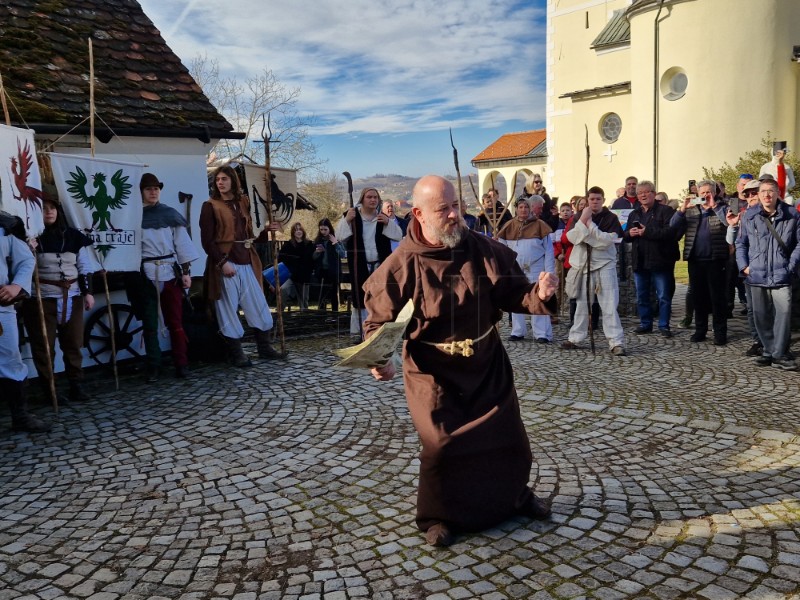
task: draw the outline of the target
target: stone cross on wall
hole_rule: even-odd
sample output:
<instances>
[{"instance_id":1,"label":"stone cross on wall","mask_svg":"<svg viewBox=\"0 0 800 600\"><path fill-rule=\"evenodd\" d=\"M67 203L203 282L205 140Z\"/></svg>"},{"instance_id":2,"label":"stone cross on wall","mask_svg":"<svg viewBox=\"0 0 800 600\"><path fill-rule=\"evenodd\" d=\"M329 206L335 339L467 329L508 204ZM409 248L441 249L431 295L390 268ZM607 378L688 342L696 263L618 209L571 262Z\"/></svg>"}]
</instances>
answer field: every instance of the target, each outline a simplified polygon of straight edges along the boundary
<instances>
[{"instance_id":1,"label":"stone cross on wall","mask_svg":"<svg viewBox=\"0 0 800 600\"><path fill-rule=\"evenodd\" d=\"M607 150L602 155L608 157L608 161L611 163L613 161L613 157L618 154L617 153L617 152L613 150L613 148L611 144L609 144Z\"/></svg>"}]
</instances>

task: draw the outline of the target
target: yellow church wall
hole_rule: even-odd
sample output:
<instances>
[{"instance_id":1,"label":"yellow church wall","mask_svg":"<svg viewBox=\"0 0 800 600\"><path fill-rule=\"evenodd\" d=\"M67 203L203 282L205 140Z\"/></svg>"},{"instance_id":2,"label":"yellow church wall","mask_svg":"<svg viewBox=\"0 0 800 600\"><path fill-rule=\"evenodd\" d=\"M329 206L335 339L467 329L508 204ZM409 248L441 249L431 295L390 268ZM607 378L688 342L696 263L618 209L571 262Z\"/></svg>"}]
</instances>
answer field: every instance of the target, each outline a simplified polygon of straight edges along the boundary
<instances>
[{"instance_id":1,"label":"yellow church wall","mask_svg":"<svg viewBox=\"0 0 800 600\"><path fill-rule=\"evenodd\" d=\"M633 130L625 124L630 122L630 93L613 97L573 103L570 119L555 119L559 161L554 172L557 194L563 199L583 194L586 175L586 154L585 143L587 126L590 151L589 176L589 186L598 185L604 189L608 203L614 201L616 189L623 186L625 178L631 174L629 163L620 160L620 156L630 155L635 151ZM608 112L617 112L623 123L621 133L617 142L610 144L602 140L598 124Z\"/></svg>"},{"instance_id":2,"label":"yellow church wall","mask_svg":"<svg viewBox=\"0 0 800 600\"><path fill-rule=\"evenodd\" d=\"M590 168L590 185L601 185L612 200L615 189L623 184L627 171L619 162L619 156L631 133L626 124L630 122L628 94L584 100L558 97L563 94L625 82L630 78L630 50L626 48L597 51L588 48L605 26L614 9L625 9L629 4L628 0L583 2L579 0L563 1L549 1L547 118L548 166L545 182L549 192L563 200L583 192L585 172L585 123L588 127L590 148L592 153ZM612 145L612 162L601 154L608 151L608 144L600 140L599 125L601 118L610 110L620 115L623 125L619 140ZM589 29L585 28L588 16Z\"/></svg>"},{"instance_id":3,"label":"yellow church wall","mask_svg":"<svg viewBox=\"0 0 800 600\"><path fill-rule=\"evenodd\" d=\"M629 173L648 180L657 175L657 187L675 197L685 189L688 178L701 179L703 167L718 167L755 148L768 130L779 139L786 139L793 151L800 151L800 120L797 115L799 94L800 65L791 61L792 47L800 44L800 34L791 30L800 20L800 1L772 0L666 0L659 28L658 163L655 167L653 157L654 94L653 27L657 4L630 13L631 44L629 49L596 52L588 47L605 24L612 9L626 7L631 3L562 1L548 3L548 62L547 109L548 167L545 179L549 192L564 198L582 189L584 168L584 123L588 124L591 150L590 184L602 185L610 199ZM662 75L674 66L684 69L689 83L684 96L672 102L661 97ZM620 139L612 145L612 163L603 154L609 149L598 133L599 120L610 110L620 115L623 124ZM558 98L562 94L630 80L631 94L582 99ZM587 11L591 29L584 29Z\"/></svg>"},{"instance_id":4,"label":"yellow church wall","mask_svg":"<svg viewBox=\"0 0 800 600\"><path fill-rule=\"evenodd\" d=\"M795 149L797 138L797 65L790 61L792 46L800 43L800 35L793 40L787 23L800 22L800 3L776 0L691 0L674 4L663 11L659 29L658 158L657 175L653 159L653 88L654 82L653 51L655 8L630 15L631 37L632 127L637 133L636 151L629 157L633 172L643 178L657 177L657 187L675 197L687 187L687 180L702 178L702 167L719 167L725 162L734 163L742 154L757 147L768 130ZM670 102L662 97L661 80L665 72L676 67L684 69L689 82L684 97ZM748 34L738 41L733 35L737 30Z\"/></svg>"}]
</instances>

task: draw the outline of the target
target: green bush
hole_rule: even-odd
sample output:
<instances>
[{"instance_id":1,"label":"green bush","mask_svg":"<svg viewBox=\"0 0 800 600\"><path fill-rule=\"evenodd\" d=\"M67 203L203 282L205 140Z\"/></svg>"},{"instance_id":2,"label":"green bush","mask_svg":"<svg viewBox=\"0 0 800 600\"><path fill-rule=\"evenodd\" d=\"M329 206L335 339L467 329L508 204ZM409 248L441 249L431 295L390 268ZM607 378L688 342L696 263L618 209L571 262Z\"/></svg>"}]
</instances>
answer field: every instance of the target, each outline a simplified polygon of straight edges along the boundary
<instances>
[{"instance_id":1,"label":"green bush","mask_svg":"<svg viewBox=\"0 0 800 600\"><path fill-rule=\"evenodd\" d=\"M729 195L734 194L739 175L743 173L750 173L757 178L762 165L772 160L772 145L776 139L768 130L761 141L761 148L747 152L733 166L726 162L719 168L711 168L703 167L704 177L723 182ZM784 160L787 165L791 167L794 173L800 172L800 157L790 149Z\"/></svg>"}]
</instances>

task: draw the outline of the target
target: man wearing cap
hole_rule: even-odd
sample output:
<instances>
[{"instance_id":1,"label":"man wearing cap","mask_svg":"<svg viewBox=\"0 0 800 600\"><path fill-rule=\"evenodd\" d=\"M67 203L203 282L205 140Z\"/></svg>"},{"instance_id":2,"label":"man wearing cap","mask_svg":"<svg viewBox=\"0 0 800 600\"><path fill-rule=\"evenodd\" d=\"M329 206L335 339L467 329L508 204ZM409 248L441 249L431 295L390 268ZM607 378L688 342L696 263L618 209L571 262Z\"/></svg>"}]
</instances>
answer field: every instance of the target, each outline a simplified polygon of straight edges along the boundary
<instances>
[{"instance_id":1,"label":"man wearing cap","mask_svg":"<svg viewBox=\"0 0 800 600\"><path fill-rule=\"evenodd\" d=\"M182 325L183 320L182 309L185 290L191 286L191 262L200 257L188 234L186 220L173 208L160 203L160 195L163 185L153 173L144 173L140 181L140 189L143 205L142 228L142 265L139 273L131 274L126 281L127 292L132 307L143 323L143 335L147 359L147 382L152 383L158 380L161 366L161 350L159 340L159 326L162 319L170 335L173 362L176 377L185 378L188 372L187 338Z\"/></svg>"},{"instance_id":2,"label":"man wearing cap","mask_svg":"<svg viewBox=\"0 0 800 600\"><path fill-rule=\"evenodd\" d=\"M751 290L755 326L763 346L762 355L755 359L758 366L771 366L790 371L797 370L797 366L789 351L792 301L792 280L797 277L800 263L800 217L797 212L781 200L778 181L766 180L760 182L758 193L760 207L749 208L741 219L740 230L736 242L736 252L738 267L746 277Z\"/></svg>"},{"instance_id":3,"label":"man wearing cap","mask_svg":"<svg viewBox=\"0 0 800 600\"><path fill-rule=\"evenodd\" d=\"M727 267L726 296L728 313L728 317L732 319L737 289L740 304L745 305L746 299L744 285L736 263L734 241L729 240L730 255ZM729 211L728 215L738 215L746 210L751 203L744 191L747 184L754 181L753 175L749 173L741 173L737 181L736 188L737 194L727 199ZM757 182L755 182L755 189L751 192L757 204ZM741 313L745 314L746 308Z\"/></svg>"},{"instance_id":4,"label":"man wearing cap","mask_svg":"<svg viewBox=\"0 0 800 600\"><path fill-rule=\"evenodd\" d=\"M759 181L754 179L748 173L739 177L740 181L748 174L751 179L745 179L746 183L742 186L737 183L737 189L742 188L738 195L746 201L746 205L739 211L729 210L726 216L728 227L726 239L730 247L734 248L733 258L736 262L735 244L739 229L741 219L747 209L760 206L758 195ZM745 352L745 356L754 357L761 356L763 348L755 326L753 310L752 295L750 287L739 270L738 265L734 265L736 275L744 289L746 313L750 335L752 342L751 346ZM734 204L737 199L733 199Z\"/></svg>"}]
</instances>

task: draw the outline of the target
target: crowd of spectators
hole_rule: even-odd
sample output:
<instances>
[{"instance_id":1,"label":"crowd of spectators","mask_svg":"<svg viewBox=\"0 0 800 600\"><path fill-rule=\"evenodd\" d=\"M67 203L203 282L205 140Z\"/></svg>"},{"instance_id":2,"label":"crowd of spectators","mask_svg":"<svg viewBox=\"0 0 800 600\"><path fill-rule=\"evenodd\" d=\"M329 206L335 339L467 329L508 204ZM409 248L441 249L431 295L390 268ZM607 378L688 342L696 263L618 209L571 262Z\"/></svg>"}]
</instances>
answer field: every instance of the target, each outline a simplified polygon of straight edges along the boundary
<instances>
[{"instance_id":1,"label":"crowd of spectators","mask_svg":"<svg viewBox=\"0 0 800 600\"><path fill-rule=\"evenodd\" d=\"M738 297L741 316L746 316L751 343L745 353L758 365L793 371L798 367L790 348L791 310L800 271L800 217L789 194L796 183L780 149L758 175L744 173L738 178L735 193L727 196L724 185L711 179L691 180L685 199L671 200L651 182L628 176L608 208L604 191L597 186L560 204L546 193L540 174L533 176L518 197L505 205L494 187L482 195L479 215L471 215L462 201L462 217L469 228L514 249L523 272L533 283L543 271L559 276L559 305L569 305L569 333L559 346L566 351L578 348L600 328L613 355L627 355L619 307L620 290L618 262L628 255L635 285L638 323L632 334L673 337L672 308L676 289L675 266L682 259L689 267L683 327L693 329L689 343L728 344L728 320L734 317ZM313 242L300 222L293 223L277 257L284 268L280 290L284 307L295 301L299 309L339 310L344 260L347 264L352 312L350 330L354 343L362 341L365 315L361 285L398 246L408 227L408 216L396 215L394 202L382 200L378 189L363 189L358 205L344 213L335 225L328 219L320 220ZM33 246L42 277L46 332L42 331L31 299L21 304L43 390L51 387L52 359L56 337L64 355L68 388L60 400L83 401L89 399L81 385L80 341L84 311L94 304L88 279L94 267L87 258L85 236L66 226L57 199L45 200L45 232ZM154 246L143 264L176 271L176 288L187 287L192 256L179 234L186 225L165 209L159 213L158 194L163 184L148 173L140 186L146 210L145 225L154 240L165 230L163 248ZM260 357L277 358L266 334L273 324L254 299L225 292L220 296L223 333L237 367L250 365L240 348L241 329L228 324L238 303L257 324ZM251 276L256 262L245 245L220 252L212 241L223 227L212 220L239 211L214 213L209 203L200 218L204 245L225 286L237 276ZM173 303L163 293L174 281L142 270L146 283L162 292L150 330ZM533 340L541 344L551 343L557 317L537 316L530 319ZM215 176L215 189L226 204L239 202L232 173L222 170ZM29 417L22 400L13 405L15 428L43 431L48 425ZM185 377L187 373L180 326L169 326L178 353L176 376ZM527 316L512 314L510 341L519 342L527 338ZM148 381L156 381L160 359L155 349L148 348ZM9 260L3 289L11 293L15 276ZM9 371L4 377L17 382L19 373ZM14 245L7 236L9 257ZM242 236L250 223L242 221Z\"/></svg>"}]
</instances>

